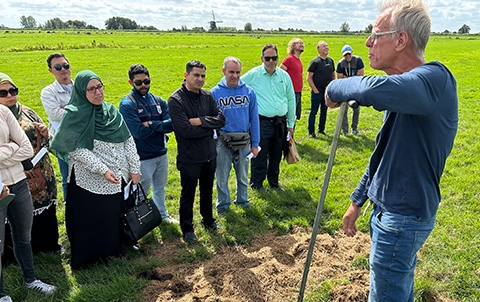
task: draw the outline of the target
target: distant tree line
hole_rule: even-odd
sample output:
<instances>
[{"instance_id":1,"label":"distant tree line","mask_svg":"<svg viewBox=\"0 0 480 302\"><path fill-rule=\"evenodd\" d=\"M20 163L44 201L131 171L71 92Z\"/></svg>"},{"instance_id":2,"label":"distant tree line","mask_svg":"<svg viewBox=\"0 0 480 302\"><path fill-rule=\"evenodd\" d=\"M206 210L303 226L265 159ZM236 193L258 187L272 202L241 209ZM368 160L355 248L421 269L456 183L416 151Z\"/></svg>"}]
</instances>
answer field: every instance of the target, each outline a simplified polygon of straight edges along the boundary
<instances>
[{"instance_id":1,"label":"distant tree line","mask_svg":"<svg viewBox=\"0 0 480 302\"><path fill-rule=\"evenodd\" d=\"M26 16L22 15L20 19L21 28L28 29L42 28L47 29L89 29L98 30L98 28L92 25L88 25L85 21L75 20L69 20L65 22L59 18L55 18L48 20L43 24L38 24L33 16ZM112 17L104 21L105 29L110 30L150 30L154 31L159 29L153 26L141 26L131 19L123 17ZM202 27L195 27L190 30L183 24L180 29L173 28L172 31L187 31L202 32L206 30ZM264 29L258 28L253 30L252 23L248 22L244 26L243 31L247 32L260 31L265 31ZM350 27L348 22L343 22L339 28L339 32L344 33L350 33ZM458 34L469 34L471 29L467 24L465 24L458 29ZM215 31L232 32L238 31L235 27L215 27ZM297 32L301 33L306 31L299 29L288 28L286 29L279 27L278 32ZM369 24L364 30L358 32L371 33L372 31L373 25ZM6 27L1 23L0 29L5 29ZM448 34L451 32L445 29L444 34ZM277 31L273 29L270 31Z\"/></svg>"}]
</instances>

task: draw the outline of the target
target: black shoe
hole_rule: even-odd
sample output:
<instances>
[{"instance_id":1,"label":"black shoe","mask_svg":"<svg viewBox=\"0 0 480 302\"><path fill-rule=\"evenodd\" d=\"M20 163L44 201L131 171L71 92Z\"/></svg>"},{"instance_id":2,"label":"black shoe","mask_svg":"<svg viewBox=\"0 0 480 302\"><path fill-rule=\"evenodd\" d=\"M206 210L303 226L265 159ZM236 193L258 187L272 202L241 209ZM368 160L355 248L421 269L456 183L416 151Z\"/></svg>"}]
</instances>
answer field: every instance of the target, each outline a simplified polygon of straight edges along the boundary
<instances>
[{"instance_id":1,"label":"black shoe","mask_svg":"<svg viewBox=\"0 0 480 302\"><path fill-rule=\"evenodd\" d=\"M251 182L250 186L253 190L258 191L262 191L264 190L263 185L259 185L252 183Z\"/></svg>"},{"instance_id":2,"label":"black shoe","mask_svg":"<svg viewBox=\"0 0 480 302\"><path fill-rule=\"evenodd\" d=\"M276 184L278 185L270 185L271 188L275 190L281 191L285 191L284 188L283 189L280 185Z\"/></svg>"},{"instance_id":3,"label":"black shoe","mask_svg":"<svg viewBox=\"0 0 480 302\"><path fill-rule=\"evenodd\" d=\"M184 240L187 244L192 244L198 241L198 239L193 231L189 231L191 232L185 232L183 236Z\"/></svg>"},{"instance_id":4,"label":"black shoe","mask_svg":"<svg viewBox=\"0 0 480 302\"><path fill-rule=\"evenodd\" d=\"M219 228L220 230L220 226L215 222L211 223L213 224L208 225L202 222L203 227L208 231L210 232L214 232L218 230Z\"/></svg>"},{"instance_id":5,"label":"black shoe","mask_svg":"<svg viewBox=\"0 0 480 302\"><path fill-rule=\"evenodd\" d=\"M228 207L227 209L223 209L219 210L217 208L217 215L220 217L224 217L228 214L229 210Z\"/></svg>"},{"instance_id":6,"label":"black shoe","mask_svg":"<svg viewBox=\"0 0 480 302\"><path fill-rule=\"evenodd\" d=\"M309 132L309 136L313 138L316 138L316 134L313 132Z\"/></svg>"},{"instance_id":7,"label":"black shoe","mask_svg":"<svg viewBox=\"0 0 480 302\"><path fill-rule=\"evenodd\" d=\"M318 133L326 136L326 133L323 131L319 131Z\"/></svg>"}]
</instances>

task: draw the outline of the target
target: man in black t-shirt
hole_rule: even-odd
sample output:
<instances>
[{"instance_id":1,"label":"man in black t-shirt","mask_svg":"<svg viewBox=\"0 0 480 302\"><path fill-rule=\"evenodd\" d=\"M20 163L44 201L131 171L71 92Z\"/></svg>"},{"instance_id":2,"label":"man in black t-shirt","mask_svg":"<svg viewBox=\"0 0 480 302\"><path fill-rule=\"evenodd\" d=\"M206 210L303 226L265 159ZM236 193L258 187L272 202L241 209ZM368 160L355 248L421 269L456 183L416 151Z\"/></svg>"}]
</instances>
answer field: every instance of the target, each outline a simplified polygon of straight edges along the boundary
<instances>
[{"instance_id":1,"label":"man in black t-shirt","mask_svg":"<svg viewBox=\"0 0 480 302\"><path fill-rule=\"evenodd\" d=\"M328 45L325 41L319 41L317 47L318 53L319 55L311 61L308 68L307 81L311 88L311 109L308 121L308 129L310 137L316 137L315 130L315 121L318 110L320 107L320 114L318 128L318 133L325 135L325 127L327 112L327 108L325 104L324 95L325 90L330 81L335 80L335 63L328 55L329 50Z\"/></svg>"}]
</instances>

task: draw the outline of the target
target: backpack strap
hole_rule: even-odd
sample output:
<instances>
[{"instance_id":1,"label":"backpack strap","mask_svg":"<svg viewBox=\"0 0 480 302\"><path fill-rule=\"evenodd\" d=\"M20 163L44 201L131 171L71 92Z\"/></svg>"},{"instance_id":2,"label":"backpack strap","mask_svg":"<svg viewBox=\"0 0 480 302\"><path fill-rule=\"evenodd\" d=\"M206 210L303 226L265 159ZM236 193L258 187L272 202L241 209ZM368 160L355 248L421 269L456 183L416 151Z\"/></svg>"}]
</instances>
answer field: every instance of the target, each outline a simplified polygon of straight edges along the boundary
<instances>
[{"instance_id":1,"label":"backpack strap","mask_svg":"<svg viewBox=\"0 0 480 302\"><path fill-rule=\"evenodd\" d=\"M136 111L138 111L138 106L137 102L134 97L132 93L130 92L131 93L127 94L127 97L131 100L134 105Z\"/></svg>"}]
</instances>

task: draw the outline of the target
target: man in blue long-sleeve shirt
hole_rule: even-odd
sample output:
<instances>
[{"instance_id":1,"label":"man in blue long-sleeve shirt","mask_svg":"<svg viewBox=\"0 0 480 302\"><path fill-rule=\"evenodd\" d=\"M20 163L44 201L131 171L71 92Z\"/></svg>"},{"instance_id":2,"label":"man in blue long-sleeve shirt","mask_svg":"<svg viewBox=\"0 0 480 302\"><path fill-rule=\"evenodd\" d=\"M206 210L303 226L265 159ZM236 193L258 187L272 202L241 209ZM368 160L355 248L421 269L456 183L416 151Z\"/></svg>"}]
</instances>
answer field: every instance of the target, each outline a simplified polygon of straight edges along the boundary
<instances>
[{"instance_id":1,"label":"man in blue long-sleeve shirt","mask_svg":"<svg viewBox=\"0 0 480 302\"><path fill-rule=\"evenodd\" d=\"M338 107L342 101L356 100L361 106L373 106L376 110L386 110L384 123L377 136L376 146L364 175L351 197L352 203L343 218L343 229L348 236L354 236L357 230L356 223L361 208L368 198L374 204L370 221L372 243L370 257L370 290L369 301L413 301L414 274L417 258L416 254L432 231L441 196L439 186L446 160L452 149L458 125L458 103L455 79L448 69L439 62L425 63L424 52L430 33L430 16L421 0L380 1L379 7L381 12L373 26L372 33L367 39L366 45L369 49L370 67L385 71L388 76L355 77L334 81L328 86L325 94L327 106Z\"/></svg>"},{"instance_id":2,"label":"man in blue long-sleeve shirt","mask_svg":"<svg viewBox=\"0 0 480 302\"><path fill-rule=\"evenodd\" d=\"M168 177L168 160L166 143L168 139L166 133L171 133L173 129L166 101L159 97L154 95L149 92L151 80L149 72L147 68L140 64L133 64L129 70L129 83L132 87L131 92L121 100L119 109L135 141L137 149L141 162L141 183L147 194L152 185L152 198L160 213L164 222L171 223L180 223L176 219L170 216L167 211L165 198L166 194L165 188Z\"/></svg>"}]
</instances>

